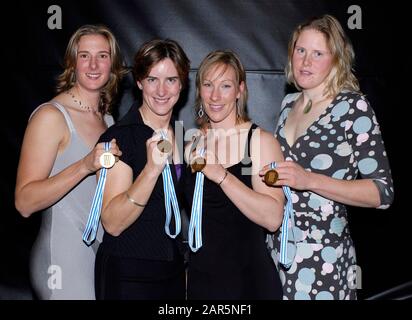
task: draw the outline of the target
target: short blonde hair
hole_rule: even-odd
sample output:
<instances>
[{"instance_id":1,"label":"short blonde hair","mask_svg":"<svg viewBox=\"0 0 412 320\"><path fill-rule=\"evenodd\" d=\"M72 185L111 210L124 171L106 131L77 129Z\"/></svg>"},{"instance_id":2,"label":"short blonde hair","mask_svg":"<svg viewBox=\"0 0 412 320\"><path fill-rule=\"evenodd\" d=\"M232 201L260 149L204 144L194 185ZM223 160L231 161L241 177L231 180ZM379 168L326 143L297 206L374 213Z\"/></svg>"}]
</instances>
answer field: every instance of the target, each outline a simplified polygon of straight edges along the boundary
<instances>
[{"instance_id":1,"label":"short blonde hair","mask_svg":"<svg viewBox=\"0 0 412 320\"><path fill-rule=\"evenodd\" d=\"M195 112L196 116L197 116L202 105L202 101L200 93L200 89L206 73L218 65L224 65L226 68L222 71L225 72L227 67L231 66L235 72L237 84L240 85L243 81L244 85L244 89L240 97L237 102L236 106L237 122L244 122L249 120L246 108L247 107L248 91L246 81L246 75L244 67L236 53L230 50L218 50L211 52L204 58L199 67L196 77L196 89ZM201 127L205 125L208 121L206 113L201 117L197 117L197 124Z\"/></svg>"}]
</instances>

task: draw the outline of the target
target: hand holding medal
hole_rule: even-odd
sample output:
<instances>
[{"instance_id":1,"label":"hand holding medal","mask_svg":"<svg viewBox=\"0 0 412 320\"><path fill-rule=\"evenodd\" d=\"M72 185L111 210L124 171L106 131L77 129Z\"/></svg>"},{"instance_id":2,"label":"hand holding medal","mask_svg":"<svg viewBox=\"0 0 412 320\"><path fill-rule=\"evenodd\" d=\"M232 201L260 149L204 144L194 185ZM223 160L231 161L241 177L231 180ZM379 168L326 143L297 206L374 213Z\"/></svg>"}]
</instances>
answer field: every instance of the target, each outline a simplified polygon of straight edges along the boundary
<instances>
[{"instance_id":1,"label":"hand holding medal","mask_svg":"<svg viewBox=\"0 0 412 320\"><path fill-rule=\"evenodd\" d=\"M114 155L110 152L105 152L99 157L99 161L102 167L108 169L114 166L116 160Z\"/></svg>"},{"instance_id":2,"label":"hand holding medal","mask_svg":"<svg viewBox=\"0 0 412 320\"><path fill-rule=\"evenodd\" d=\"M193 160L191 162L191 167L193 172L196 172L196 179L194 192L193 196L192 207L189 226L188 239L189 246L192 251L195 252L202 246L202 238L201 227L202 215L203 197L204 175L202 171L205 166L206 166L205 149L201 147L198 155L195 154L196 150L192 148L192 155L194 154Z\"/></svg>"},{"instance_id":3,"label":"hand holding medal","mask_svg":"<svg viewBox=\"0 0 412 320\"><path fill-rule=\"evenodd\" d=\"M160 152L168 154L172 151L172 145L170 141L166 139L162 139L157 142L157 147Z\"/></svg>"},{"instance_id":4,"label":"hand holding medal","mask_svg":"<svg viewBox=\"0 0 412 320\"><path fill-rule=\"evenodd\" d=\"M205 158L201 156L198 156L194 158L191 163L191 167L193 172L201 172L206 165L206 160Z\"/></svg>"},{"instance_id":5,"label":"hand holding medal","mask_svg":"<svg viewBox=\"0 0 412 320\"><path fill-rule=\"evenodd\" d=\"M271 186L275 184L278 179L279 175L278 173L275 169L274 163L273 161L270 165L270 170L267 171L264 176L264 180L266 184L266 185Z\"/></svg>"},{"instance_id":6,"label":"hand holding medal","mask_svg":"<svg viewBox=\"0 0 412 320\"><path fill-rule=\"evenodd\" d=\"M99 225L100 216L103 199L103 196L107 173L107 170L112 167L116 163L116 159L113 153L108 150L112 150L120 155L121 153L120 151L116 151L117 147L116 142L113 138L112 141L103 143L104 147L104 151L99 157L99 163L101 167L100 173L97 185L93 199L88 219L83 235L83 240L87 245L91 245L94 241L96 237Z\"/></svg>"},{"instance_id":7,"label":"hand holding medal","mask_svg":"<svg viewBox=\"0 0 412 320\"><path fill-rule=\"evenodd\" d=\"M281 243L280 244L280 251L279 262L288 269L294 260L294 255L296 254L296 250L288 253L288 249L292 246L289 242L290 239L293 239L295 249L296 247L296 239L294 233L294 229L295 224L294 219L294 214L292 202L292 194L289 185L282 185L283 191L287 200L284 207L284 213L282 223L280 230ZM264 182L269 186L274 186L279 178L279 173L274 169L278 166L276 162L272 162L266 166L259 172L260 176L264 176Z\"/></svg>"},{"instance_id":8,"label":"hand holding medal","mask_svg":"<svg viewBox=\"0 0 412 320\"><path fill-rule=\"evenodd\" d=\"M105 147L105 143L101 143L97 144L89 154L84 158L83 157L83 162L89 172L95 172L100 169L104 168L108 169L114 166L114 165L119 159L122 154L117 144L115 139L113 139L109 142L110 148L106 150Z\"/></svg>"},{"instance_id":9,"label":"hand holding medal","mask_svg":"<svg viewBox=\"0 0 412 320\"><path fill-rule=\"evenodd\" d=\"M164 191L165 207L166 211L165 232L169 237L174 238L180 233L181 227L181 222L180 211L175 190L169 162L166 156L166 163L162 171L162 175ZM156 145L158 150L164 155L168 156L172 151L172 144L167 138L167 133L164 131L160 131L161 138ZM170 224L172 216L172 212L174 216L175 226L175 231L173 235L170 230Z\"/></svg>"},{"instance_id":10,"label":"hand holding medal","mask_svg":"<svg viewBox=\"0 0 412 320\"><path fill-rule=\"evenodd\" d=\"M198 135L194 140L190 149L188 156L188 161L187 161L190 165L193 173L197 173L201 172L210 180L220 185L219 183L222 179L221 180L222 175L221 171L225 171L223 174L225 175L226 171L223 167L220 163L218 158L213 150L217 150L217 136L212 136L208 138L210 139L207 143L206 136L202 135Z\"/></svg>"},{"instance_id":11,"label":"hand holding medal","mask_svg":"<svg viewBox=\"0 0 412 320\"><path fill-rule=\"evenodd\" d=\"M163 137L161 133L159 132L153 134L153 136L147 140L146 145L147 163L146 165L150 171L160 175L162 172L165 166L168 162L168 158L172 155L173 151L173 146L169 138Z\"/></svg>"},{"instance_id":12,"label":"hand holding medal","mask_svg":"<svg viewBox=\"0 0 412 320\"><path fill-rule=\"evenodd\" d=\"M279 174L277 170L275 170L276 166L276 162L273 162L263 167L259 174L261 176L263 176L263 180L267 186L274 186L278 180L279 178Z\"/></svg>"}]
</instances>

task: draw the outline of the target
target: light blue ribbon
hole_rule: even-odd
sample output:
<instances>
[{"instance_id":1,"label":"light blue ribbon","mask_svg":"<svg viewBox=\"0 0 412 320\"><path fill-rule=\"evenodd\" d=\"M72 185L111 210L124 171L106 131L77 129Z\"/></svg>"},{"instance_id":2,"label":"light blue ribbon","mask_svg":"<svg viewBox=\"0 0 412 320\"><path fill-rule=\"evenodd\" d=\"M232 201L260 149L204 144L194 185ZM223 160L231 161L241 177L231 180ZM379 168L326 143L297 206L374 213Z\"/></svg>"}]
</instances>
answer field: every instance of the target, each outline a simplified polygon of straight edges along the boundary
<instances>
[{"instance_id":1,"label":"light blue ribbon","mask_svg":"<svg viewBox=\"0 0 412 320\"><path fill-rule=\"evenodd\" d=\"M294 227L295 225L293 208L292 203L291 192L289 186L282 186L283 191L287 200L287 201L284 207L284 214L282 223L281 227L281 231L280 238L281 236L280 247L280 255L279 262L286 268L290 268L294 260L296 253L296 240L294 234ZM291 222L292 235L295 247L295 251L293 257L288 257L288 250L289 228L289 218ZM270 164L270 169L275 169L277 165L275 161Z\"/></svg>"},{"instance_id":2,"label":"light blue ribbon","mask_svg":"<svg viewBox=\"0 0 412 320\"><path fill-rule=\"evenodd\" d=\"M180 211L175 190L170 167L168 160L166 160L166 164L162 172L165 202L166 213L165 230L166 234L172 238L174 238L180 233L181 229L181 224ZM175 235L171 234L170 229L170 225L172 213L172 208L173 206L173 211L175 222ZM166 139L167 137L165 133L162 130L161 133L162 139Z\"/></svg>"},{"instance_id":3,"label":"light blue ribbon","mask_svg":"<svg viewBox=\"0 0 412 320\"><path fill-rule=\"evenodd\" d=\"M103 193L105 185L107 173L107 168L102 167L100 170L100 174L95 192L92 203L88 219L83 235L83 240L86 244L90 246L95 240L99 225L101 209L102 205L103 197ZM110 149L110 142L105 142L104 144L105 152L108 152Z\"/></svg>"},{"instance_id":4,"label":"light blue ribbon","mask_svg":"<svg viewBox=\"0 0 412 320\"><path fill-rule=\"evenodd\" d=\"M201 172L197 172L194 192L192 204L191 216L189 225L188 240L189 246L192 251L195 252L202 246L202 210L203 199L204 179L204 174ZM203 147L200 151L200 156L203 157L204 153Z\"/></svg>"}]
</instances>

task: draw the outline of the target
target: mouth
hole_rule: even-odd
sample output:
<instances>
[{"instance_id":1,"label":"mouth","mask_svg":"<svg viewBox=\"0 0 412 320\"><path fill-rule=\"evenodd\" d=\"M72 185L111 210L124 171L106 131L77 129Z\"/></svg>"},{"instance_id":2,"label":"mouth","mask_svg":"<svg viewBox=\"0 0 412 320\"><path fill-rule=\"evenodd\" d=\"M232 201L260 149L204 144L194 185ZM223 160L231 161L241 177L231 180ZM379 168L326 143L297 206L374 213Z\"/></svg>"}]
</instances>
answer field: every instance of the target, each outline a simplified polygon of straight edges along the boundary
<instances>
[{"instance_id":1,"label":"mouth","mask_svg":"<svg viewBox=\"0 0 412 320\"><path fill-rule=\"evenodd\" d=\"M90 79L94 80L98 79L101 75L100 73L86 73L86 76Z\"/></svg>"},{"instance_id":2,"label":"mouth","mask_svg":"<svg viewBox=\"0 0 412 320\"><path fill-rule=\"evenodd\" d=\"M219 105L209 104L209 106L210 110L214 112L218 112L222 110L223 110L224 106L225 105Z\"/></svg>"},{"instance_id":3,"label":"mouth","mask_svg":"<svg viewBox=\"0 0 412 320\"><path fill-rule=\"evenodd\" d=\"M154 98L156 97L153 98L156 103L161 104L165 104L171 99L169 98Z\"/></svg>"},{"instance_id":4,"label":"mouth","mask_svg":"<svg viewBox=\"0 0 412 320\"><path fill-rule=\"evenodd\" d=\"M304 70L301 70L300 73L301 75L306 76L311 76L312 74L312 72Z\"/></svg>"}]
</instances>

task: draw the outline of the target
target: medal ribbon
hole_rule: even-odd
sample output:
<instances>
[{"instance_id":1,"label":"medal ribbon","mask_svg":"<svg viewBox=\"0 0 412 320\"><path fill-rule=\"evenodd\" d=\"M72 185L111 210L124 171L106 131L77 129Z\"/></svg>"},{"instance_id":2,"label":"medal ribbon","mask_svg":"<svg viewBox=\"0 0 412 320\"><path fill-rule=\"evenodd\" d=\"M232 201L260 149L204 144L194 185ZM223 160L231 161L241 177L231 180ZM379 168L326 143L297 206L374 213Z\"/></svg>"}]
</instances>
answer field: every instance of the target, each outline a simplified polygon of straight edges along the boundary
<instances>
[{"instance_id":1,"label":"medal ribbon","mask_svg":"<svg viewBox=\"0 0 412 320\"><path fill-rule=\"evenodd\" d=\"M170 167L168 160L166 160L166 164L162 172L165 202L166 213L165 230L166 234L172 238L174 238L180 233L181 229L181 224L180 211L175 190ZM172 208L173 206L173 211L175 222L175 233L173 236L170 231L170 225L172 213ZM162 130L161 133L162 139L166 139L167 137L165 133Z\"/></svg>"},{"instance_id":2,"label":"medal ribbon","mask_svg":"<svg viewBox=\"0 0 412 320\"><path fill-rule=\"evenodd\" d=\"M292 237L296 248L296 240L294 236L294 227L295 225L293 209L291 196L291 192L289 186L282 186L283 191L287 200L287 201L284 207L284 214L282 223L281 227L280 256L279 262L286 268L290 268L295 257L289 257L288 254L289 227L289 218L291 222L291 228L292 232L291 237ZM275 169L277 165L275 161L270 164L270 169ZM296 249L294 254L296 256Z\"/></svg>"},{"instance_id":3,"label":"medal ribbon","mask_svg":"<svg viewBox=\"0 0 412 320\"><path fill-rule=\"evenodd\" d=\"M202 220L202 208L203 200L204 178L204 174L201 172L197 172L194 192L192 204L191 216L189 226L188 241L190 249L195 253L202 245L202 230L201 226ZM204 153L203 147L200 151L200 156L203 157Z\"/></svg>"},{"instance_id":4,"label":"medal ribbon","mask_svg":"<svg viewBox=\"0 0 412 320\"><path fill-rule=\"evenodd\" d=\"M83 240L87 245L91 245L94 241L98 230L101 210L103 197L103 193L106 180L107 172L107 168L102 167L100 170L100 174L94 196L92 201L92 205L90 211L87 223L83 235ZM105 152L108 152L110 149L110 142L105 142L104 144Z\"/></svg>"}]
</instances>

